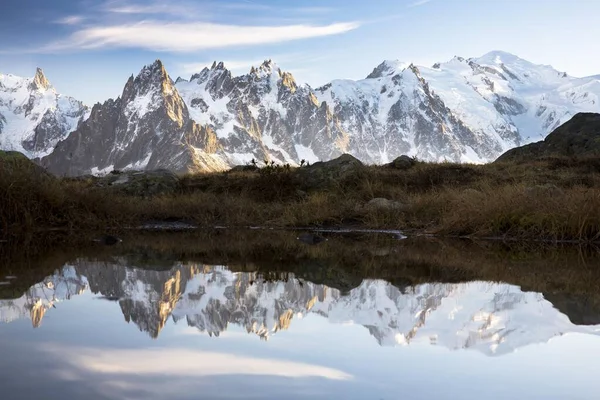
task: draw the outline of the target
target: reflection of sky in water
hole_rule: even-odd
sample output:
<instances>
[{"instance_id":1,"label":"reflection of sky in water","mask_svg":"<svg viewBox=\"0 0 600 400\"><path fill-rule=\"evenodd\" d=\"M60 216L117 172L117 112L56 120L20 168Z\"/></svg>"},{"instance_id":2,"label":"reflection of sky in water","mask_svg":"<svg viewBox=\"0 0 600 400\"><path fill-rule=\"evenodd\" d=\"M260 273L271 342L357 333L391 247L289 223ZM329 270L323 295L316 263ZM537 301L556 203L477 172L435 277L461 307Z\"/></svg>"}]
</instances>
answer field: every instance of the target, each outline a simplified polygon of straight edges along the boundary
<instances>
[{"instance_id":1,"label":"reflection of sky in water","mask_svg":"<svg viewBox=\"0 0 600 400\"><path fill-rule=\"evenodd\" d=\"M384 399L593 399L600 398L600 382L596 377L600 364L600 338L594 335L574 333L554 337L549 343L524 345L499 357L490 357L479 351L453 351L441 345L433 346L427 341L417 341L408 346L382 347L364 326L351 323L333 323L324 316L313 313L294 319L289 329L277 333L266 342L247 332L246 328L230 324L218 339L190 327L186 320L166 323L157 340L152 339L134 323L125 323L120 303L101 300L87 292L60 303L45 314L41 326L32 330L30 320L19 319L7 324L0 324L0 381L3 399L37 398L52 399L84 398L89 399L239 398ZM519 325L526 328L527 321L518 320ZM478 297L467 292L471 299Z\"/></svg>"}]
</instances>

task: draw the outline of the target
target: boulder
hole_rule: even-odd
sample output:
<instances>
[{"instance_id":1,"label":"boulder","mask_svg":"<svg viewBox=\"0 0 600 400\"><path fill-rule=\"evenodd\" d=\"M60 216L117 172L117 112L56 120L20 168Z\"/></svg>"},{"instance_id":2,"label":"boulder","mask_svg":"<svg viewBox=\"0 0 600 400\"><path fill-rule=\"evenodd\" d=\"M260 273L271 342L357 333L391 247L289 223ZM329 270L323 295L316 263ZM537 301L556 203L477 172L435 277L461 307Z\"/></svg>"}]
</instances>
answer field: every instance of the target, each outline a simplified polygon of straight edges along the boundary
<instances>
[{"instance_id":1,"label":"boulder","mask_svg":"<svg viewBox=\"0 0 600 400\"><path fill-rule=\"evenodd\" d=\"M408 206L406 204L396 201L390 200L383 198L374 198L367 203L365 207L369 210L406 210Z\"/></svg>"},{"instance_id":2,"label":"boulder","mask_svg":"<svg viewBox=\"0 0 600 400\"><path fill-rule=\"evenodd\" d=\"M150 197L158 195L174 193L179 188L179 179L173 172L163 169L149 171L125 171L118 174L112 174L99 178L96 186L101 186L110 187L118 192L133 196L146 197Z\"/></svg>"},{"instance_id":3,"label":"boulder","mask_svg":"<svg viewBox=\"0 0 600 400\"><path fill-rule=\"evenodd\" d=\"M401 155L391 162L392 163L387 164L387 166L395 169L403 170L407 170L411 168L416 164L416 160L413 158L406 155Z\"/></svg>"},{"instance_id":4,"label":"boulder","mask_svg":"<svg viewBox=\"0 0 600 400\"><path fill-rule=\"evenodd\" d=\"M320 189L328 187L337 181L346 179L361 172L364 167L363 163L354 157L348 154L345 154L335 159L325 162L318 162L306 167L299 168L297 171L300 181L305 189Z\"/></svg>"},{"instance_id":5,"label":"boulder","mask_svg":"<svg viewBox=\"0 0 600 400\"><path fill-rule=\"evenodd\" d=\"M363 167L363 163L359 160L353 156L349 154L344 154L336 158L329 161L315 163L306 168L311 169L335 168L345 170L357 167Z\"/></svg>"}]
</instances>

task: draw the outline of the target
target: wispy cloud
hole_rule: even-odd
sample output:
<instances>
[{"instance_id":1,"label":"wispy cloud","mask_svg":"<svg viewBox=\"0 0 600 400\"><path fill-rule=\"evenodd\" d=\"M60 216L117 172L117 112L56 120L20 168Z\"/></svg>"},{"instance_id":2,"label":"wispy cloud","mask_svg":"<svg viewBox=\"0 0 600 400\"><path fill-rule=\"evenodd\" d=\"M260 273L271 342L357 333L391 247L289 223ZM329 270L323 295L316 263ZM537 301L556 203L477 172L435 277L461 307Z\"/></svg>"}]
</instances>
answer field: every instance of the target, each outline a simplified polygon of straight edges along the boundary
<instances>
[{"instance_id":1,"label":"wispy cloud","mask_svg":"<svg viewBox=\"0 0 600 400\"><path fill-rule=\"evenodd\" d=\"M105 5L104 10L105 12L118 14L141 15L151 15L174 16L182 16L188 14L195 14L195 10L184 6L180 6L163 3L148 3L144 4L126 3L119 2L119 3L110 2Z\"/></svg>"},{"instance_id":2,"label":"wispy cloud","mask_svg":"<svg viewBox=\"0 0 600 400\"><path fill-rule=\"evenodd\" d=\"M218 1L211 1L199 3L166 2L163 0L157 0L140 3L123 0L110 0L103 5L102 10L109 13L139 15L159 15L163 16L168 15L188 18L202 16L207 14L250 12L267 12L278 15L285 14L295 15L300 14L324 14L333 12L336 9L330 7L316 6L302 6L298 7L278 6L278 7L248 0L243 0L230 2Z\"/></svg>"},{"instance_id":3,"label":"wispy cloud","mask_svg":"<svg viewBox=\"0 0 600 400\"><path fill-rule=\"evenodd\" d=\"M54 21L54 23L65 25L77 25L82 23L85 19L84 17L77 15L69 15L71 16L66 16L57 20Z\"/></svg>"},{"instance_id":4,"label":"wispy cloud","mask_svg":"<svg viewBox=\"0 0 600 400\"><path fill-rule=\"evenodd\" d=\"M433 0L417 0L407 6L409 7L409 8L421 6L431 2Z\"/></svg>"},{"instance_id":5,"label":"wispy cloud","mask_svg":"<svg viewBox=\"0 0 600 400\"><path fill-rule=\"evenodd\" d=\"M40 52L56 52L77 50L111 48L138 48L157 51L182 52L191 52L208 49L278 43L296 40L341 34L358 28L360 24L356 22L333 23L328 25L311 25L257 26L230 25L209 23L170 22L160 21L144 21L139 23L104 26L86 27L76 31L66 39L57 41L42 47Z\"/></svg>"},{"instance_id":6,"label":"wispy cloud","mask_svg":"<svg viewBox=\"0 0 600 400\"><path fill-rule=\"evenodd\" d=\"M202 2L190 2L187 0L178 1L152 0L142 2L125 0L108 0L98 6L98 13L109 20L116 17L121 19L132 21L138 21L149 17L165 19L197 20L200 18L205 18L212 14L212 3Z\"/></svg>"}]
</instances>

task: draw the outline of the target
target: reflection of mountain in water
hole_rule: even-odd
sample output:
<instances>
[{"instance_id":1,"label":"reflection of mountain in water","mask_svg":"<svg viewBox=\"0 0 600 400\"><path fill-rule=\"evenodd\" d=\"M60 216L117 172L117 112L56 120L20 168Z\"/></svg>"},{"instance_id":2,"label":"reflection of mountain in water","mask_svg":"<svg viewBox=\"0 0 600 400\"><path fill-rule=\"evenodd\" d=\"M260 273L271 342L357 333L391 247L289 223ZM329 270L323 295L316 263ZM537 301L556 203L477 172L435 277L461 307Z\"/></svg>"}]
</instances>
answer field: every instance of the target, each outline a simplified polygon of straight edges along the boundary
<instances>
[{"instance_id":1,"label":"reflection of mountain in water","mask_svg":"<svg viewBox=\"0 0 600 400\"><path fill-rule=\"evenodd\" d=\"M88 290L117 301L127 321L135 323L141 329L156 338L170 317L176 322L184 320L187 324L216 337L231 324L242 326L249 332L266 339L275 332L289 328L294 317L313 313L324 317L333 323L352 323L364 326L381 345L407 344L417 341L425 341L452 349L473 348L490 355L507 353L521 346L545 341L568 332L600 334L600 326L576 326L539 293L523 292L514 285L477 282L462 284L422 284L404 292L385 281L367 280L346 295L325 286L302 281L291 276L282 281L264 281L254 273L234 273L225 268L193 265L179 265L166 272L131 268L123 264L109 264L81 261L72 266L68 266L31 288L19 299L0 301L0 319L7 322L29 316L36 327L40 325L43 314L57 302Z\"/></svg>"},{"instance_id":2,"label":"reflection of mountain in water","mask_svg":"<svg viewBox=\"0 0 600 400\"><path fill-rule=\"evenodd\" d=\"M0 300L0 321L9 322L22 318L30 317L34 327L39 327L44 316L47 310L53 307L55 303L65 300L69 300L72 296L82 294L88 287L87 279L79 274L73 266L65 266L62 270L36 284L27 290L24 295L17 299L11 300Z\"/></svg>"}]
</instances>

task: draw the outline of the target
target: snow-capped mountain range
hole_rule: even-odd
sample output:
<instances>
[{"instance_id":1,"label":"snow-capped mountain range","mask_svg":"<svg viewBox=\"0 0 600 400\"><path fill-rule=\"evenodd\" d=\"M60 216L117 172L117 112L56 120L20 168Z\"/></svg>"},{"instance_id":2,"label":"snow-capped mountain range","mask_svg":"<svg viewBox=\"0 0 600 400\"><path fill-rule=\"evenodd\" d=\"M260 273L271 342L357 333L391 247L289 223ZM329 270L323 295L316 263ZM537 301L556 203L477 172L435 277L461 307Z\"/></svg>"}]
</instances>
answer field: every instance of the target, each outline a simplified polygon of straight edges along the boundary
<instances>
[{"instance_id":1,"label":"snow-capped mountain range","mask_svg":"<svg viewBox=\"0 0 600 400\"><path fill-rule=\"evenodd\" d=\"M355 324L364 326L381 346L409 345L414 342L423 342L446 347L453 350L472 349L491 356L505 354L527 345L546 342L554 337L573 332L600 335L600 326L579 326L574 324L539 293L523 292L519 287L502 283L473 282L461 284L422 284L403 291L387 282L379 280L367 280L346 294L326 286L298 279L291 275L279 281L264 281L254 273L235 273L222 266L189 265L177 264L167 271L152 271L127 266L125 261L109 264L81 260L67 266L29 289L22 297L12 300L0 300L0 321L9 322L21 318L31 318L34 326L39 327L46 312L53 312L52 306L88 291L117 302L127 322L136 324L141 330L156 338L166 323L184 323L212 336L218 336L232 324L245 328L248 333L266 339L278 332L293 328L294 320L310 314L318 315L334 324Z\"/></svg>"},{"instance_id":2,"label":"snow-capped mountain range","mask_svg":"<svg viewBox=\"0 0 600 400\"><path fill-rule=\"evenodd\" d=\"M395 61L384 61L362 81L337 80L318 88L297 84L294 77L269 60L244 75L234 76L223 63L216 63L187 79L179 78L173 81L160 61L144 67L138 75L129 79L120 97L94 106L90 111L77 101L57 95L40 71L33 80L0 74L0 148L19 150L32 157L41 157L40 162L55 173L72 175L107 172L112 169L145 169L166 168L179 172L193 170L220 170L255 159L297 164L302 159L313 162L349 153L367 163L385 163L404 153L426 160L473 162L491 161L508 149L541 139L578 112L600 112L600 80L598 76L576 78L547 66L534 64L507 53L495 51L478 58L465 59L460 57L428 67Z\"/></svg>"}]
</instances>

